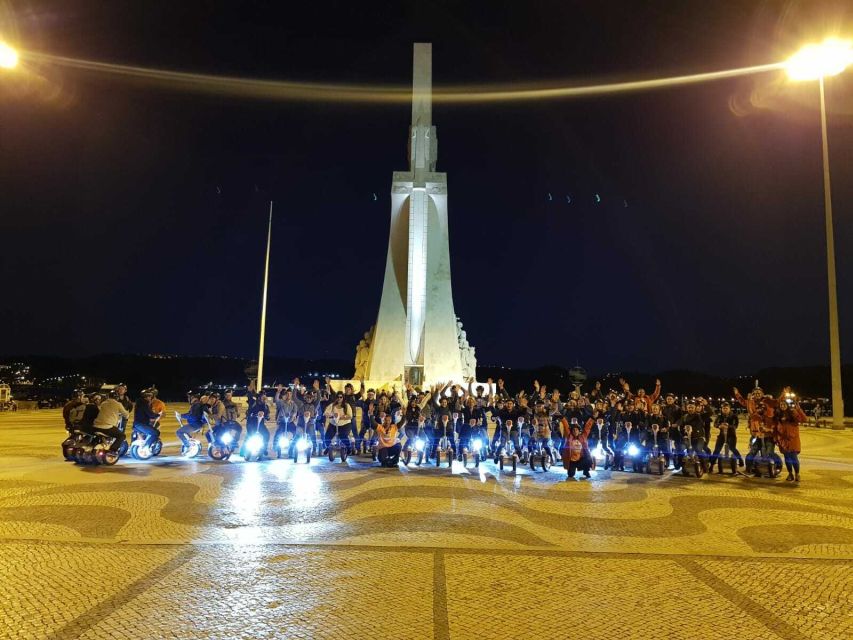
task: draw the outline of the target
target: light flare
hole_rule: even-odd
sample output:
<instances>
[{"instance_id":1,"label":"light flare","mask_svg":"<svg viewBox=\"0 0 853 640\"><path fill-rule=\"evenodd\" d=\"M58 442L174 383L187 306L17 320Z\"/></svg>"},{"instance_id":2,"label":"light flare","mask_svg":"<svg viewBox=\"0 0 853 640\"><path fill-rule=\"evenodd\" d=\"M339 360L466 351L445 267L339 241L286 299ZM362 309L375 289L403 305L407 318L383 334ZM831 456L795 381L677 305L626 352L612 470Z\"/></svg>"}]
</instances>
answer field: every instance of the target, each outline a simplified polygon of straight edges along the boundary
<instances>
[{"instance_id":1,"label":"light flare","mask_svg":"<svg viewBox=\"0 0 853 640\"><path fill-rule=\"evenodd\" d=\"M4 42L0 41L0 68L11 70L18 66L19 56L16 50Z\"/></svg>"},{"instance_id":2,"label":"light flare","mask_svg":"<svg viewBox=\"0 0 853 640\"><path fill-rule=\"evenodd\" d=\"M281 101L371 103L410 103L412 95L411 86L365 85L268 80L167 70L86 60L24 50L20 55L22 59L30 62L105 74L164 86L171 89L247 98ZM657 78L585 85L532 83L520 88L517 84L465 85L433 89L432 99L434 103L474 104L479 103L546 100L630 92L701 83L776 71L786 68L785 61L767 64L724 70Z\"/></svg>"}]
</instances>

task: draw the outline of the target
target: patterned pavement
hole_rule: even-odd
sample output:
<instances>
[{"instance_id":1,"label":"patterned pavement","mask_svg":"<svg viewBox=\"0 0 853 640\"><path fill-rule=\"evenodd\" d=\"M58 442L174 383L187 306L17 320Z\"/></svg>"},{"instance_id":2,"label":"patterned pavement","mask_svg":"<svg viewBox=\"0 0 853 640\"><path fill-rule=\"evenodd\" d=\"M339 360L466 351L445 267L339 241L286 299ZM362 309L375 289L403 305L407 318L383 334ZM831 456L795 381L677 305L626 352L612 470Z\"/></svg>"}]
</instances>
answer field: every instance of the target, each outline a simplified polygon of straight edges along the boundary
<instances>
[{"instance_id":1,"label":"patterned pavement","mask_svg":"<svg viewBox=\"0 0 853 640\"><path fill-rule=\"evenodd\" d=\"M701 479L598 471L590 481L564 482L564 471L501 473L489 463L479 471L461 465L388 470L352 458L346 465L315 459L308 465L276 460L255 463L181 459L173 437L160 458L145 462L122 460L114 467L81 467L62 461L59 445L64 435L58 410L0 415L0 629L0 638L493 638L688 638L715 630L752 638L853 638L853 432L803 429L803 483L715 475Z\"/></svg>"}]
</instances>

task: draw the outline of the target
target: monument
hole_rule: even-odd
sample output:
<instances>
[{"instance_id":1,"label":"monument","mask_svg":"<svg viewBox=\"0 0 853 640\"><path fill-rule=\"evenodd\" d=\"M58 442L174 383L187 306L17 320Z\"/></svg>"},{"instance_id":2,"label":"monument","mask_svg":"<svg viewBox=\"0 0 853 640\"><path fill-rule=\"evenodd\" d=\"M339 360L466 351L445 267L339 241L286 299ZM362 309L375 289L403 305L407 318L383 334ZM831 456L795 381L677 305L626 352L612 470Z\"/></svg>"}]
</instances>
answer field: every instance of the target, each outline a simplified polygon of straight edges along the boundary
<instances>
[{"instance_id":1,"label":"monument","mask_svg":"<svg viewBox=\"0 0 853 640\"><path fill-rule=\"evenodd\" d=\"M414 49L412 111L409 141L409 171L393 172L391 192L391 217L387 259L381 300L376 323L364 336L357 348L355 378L425 385L443 381L461 382L475 376L476 361L462 324L455 314L452 297L449 248L447 175L436 171L437 145L436 127L432 125L432 46L428 43L415 43Z\"/></svg>"}]
</instances>

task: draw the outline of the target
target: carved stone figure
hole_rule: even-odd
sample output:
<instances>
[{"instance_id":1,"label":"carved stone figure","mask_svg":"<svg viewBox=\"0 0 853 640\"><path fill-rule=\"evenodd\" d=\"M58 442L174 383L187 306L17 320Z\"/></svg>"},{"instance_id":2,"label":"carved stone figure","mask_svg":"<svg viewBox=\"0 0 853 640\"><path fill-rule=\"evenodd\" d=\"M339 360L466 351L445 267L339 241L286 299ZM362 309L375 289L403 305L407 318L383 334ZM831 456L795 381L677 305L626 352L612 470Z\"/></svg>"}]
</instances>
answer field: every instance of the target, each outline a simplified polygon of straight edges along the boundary
<instances>
[{"instance_id":1,"label":"carved stone figure","mask_svg":"<svg viewBox=\"0 0 853 640\"><path fill-rule=\"evenodd\" d=\"M359 343L356 350L354 379L358 379L366 377L370 354L370 349L375 327L371 327L369 331L365 333L363 338Z\"/></svg>"},{"instance_id":2,"label":"carved stone figure","mask_svg":"<svg viewBox=\"0 0 853 640\"><path fill-rule=\"evenodd\" d=\"M476 365L475 348L470 345L467 338L467 334L463 327L463 323L457 318L457 337L464 378L476 377Z\"/></svg>"}]
</instances>

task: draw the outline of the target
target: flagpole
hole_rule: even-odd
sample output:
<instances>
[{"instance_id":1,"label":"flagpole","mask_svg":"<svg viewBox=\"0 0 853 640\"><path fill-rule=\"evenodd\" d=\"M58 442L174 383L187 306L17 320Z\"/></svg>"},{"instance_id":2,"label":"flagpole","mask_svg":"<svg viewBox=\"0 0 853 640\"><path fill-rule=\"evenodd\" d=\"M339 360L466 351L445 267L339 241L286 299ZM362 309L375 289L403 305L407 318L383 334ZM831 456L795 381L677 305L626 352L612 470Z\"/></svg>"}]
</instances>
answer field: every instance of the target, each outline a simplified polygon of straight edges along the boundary
<instances>
[{"instance_id":1,"label":"flagpole","mask_svg":"<svg viewBox=\"0 0 853 640\"><path fill-rule=\"evenodd\" d=\"M259 351L257 377L257 393L260 394L263 388L262 384L264 353L266 316L268 287L269 266L271 246L271 231L273 202L270 201L268 232L265 266L264 281L262 301Z\"/></svg>"}]
</instances>

